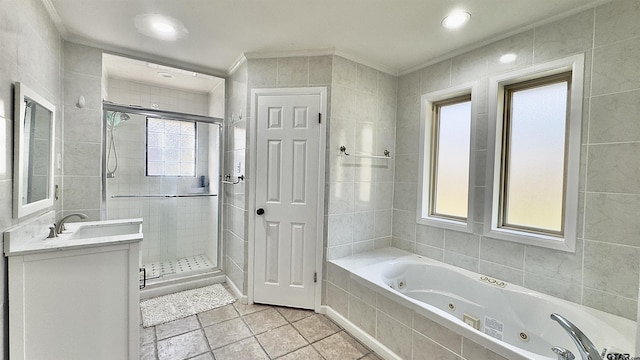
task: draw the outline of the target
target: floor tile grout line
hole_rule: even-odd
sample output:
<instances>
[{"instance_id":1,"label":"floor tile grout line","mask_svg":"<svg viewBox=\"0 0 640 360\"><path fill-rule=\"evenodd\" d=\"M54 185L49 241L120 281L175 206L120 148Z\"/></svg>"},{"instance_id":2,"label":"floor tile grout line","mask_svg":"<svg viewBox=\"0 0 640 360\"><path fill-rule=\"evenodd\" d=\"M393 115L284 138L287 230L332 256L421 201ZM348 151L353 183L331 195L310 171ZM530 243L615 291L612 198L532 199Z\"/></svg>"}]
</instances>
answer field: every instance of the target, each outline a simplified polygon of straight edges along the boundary
<instances>
[{"instance_id":1,"label":"floor tile grout line","mask_svg":"<svg viewBox=\"0 0 640 360\"><path fill-rule=\"evenodd\" d=\"M365 352L357 359L361 360L372 354L378 356L375 352L352 336L347 331L325 315L313 312L310 312L304 316L293 321L286 317L281 310L287 308L276 306L265 306L263 309L242 315L234 303L230 303L236 316L232 318L205 326L199 316L206 311L195 314L198 327L185 332L173 335L161 340L158 339L157 326L152 326L153 330L154 339L153 343L155 352L155 359L159 360L160 356L158 349L159 342L197 330L201 332L206 342L207 351L201 354L195 355L195 357L201 356L205 354L210 354L215 360L214 350L220 349L237 343L252 338L257 342L261 349L269 359L279 359L309 346L323 359L326 359L316 347L318 343L330 337L342 332L355 342ZM277 357L272 357L259 340L258 336L284 327L290 325L303 340L305 344L286 353L282 354ZM214 349L211 345L205 331L206 328L239 318L249 330L251 335ZM323 319L334 325L337 331L315 340L313 342L306 338L298 328L294 324L315 316ZM245 317L254 314L265 311L270 309L276 310L274 311L285 320L284 324L275 327L257 334L253 330L247 321ZM187 359L193 359L193 357Z\"/></svg>"},{"instance_id":2,"label":"floor tile grout line","mask_svg":"<svg viewBox=\"0 0 640 360\"><path fill-rule=\"evenodd\" d=\"M222 346L215 348L212 349L212 352L229 346L235 344L253 337L254 338L256 337L252 335L249 336L247 336L235 341L228 344L226 344L223 346Z\"/></svg>"},{"instance_id":3,"label":"floor tile grout line","mask_svg":"<svg viewBox=\"0 0 640 360\"><path fill-rule=\"evenodd\" d=\"M205 331L202 323L200 318L197 313L196 315L195 313L196 319L200 327L200 331L201 331L206 343L208 350L209 348L209 354L210 352L215 359L215 357L213 354L213 350L210 343Z\"/></svg>"},{"instance_id":4,"label":"floor tile grout line","mask_svg":"<svg viewBox=\"0 0 640 360\"><path fill-rule=\"evenodd\" d=\"M337 326L339 330L320 339L318 339L313 342L306 338L294 324L305 319L312 317L316 315L325 316L314 312L306 316L301 318L294 321L293 322L286 318L279 309L287 308L285 307L273 306L269 308L273 308L278 314L284 318L287 323L276 327L255 335L256 336L270 332L289 325L297 332L306 343L306 344L298 348L292 350L277 357L276 359L281 358L295 352L308 346L311 346L318 355L325 359L318 351L315 347L312 346L314 343L322 340L343 330L340 326L334 323L334 322L327 318L332 323ZM267 352L267 356L271 357Z\"/></svg>"},{"instance_id":5,"label":"floor tile grout line","mask_svg":"<svg viewBox=\"0 0 640 360\"><path fill-rule=\"evenodd\" d=\"M197 317L203 331L212 355L215 359L214 351L236 343L245 340L253 336L248 336L237 340L231 343L215 348L210 344L209 339L206 335L205 329L214 326L219 325L223 323L239 319L246 325L246 323L242 320L242 316L237 309L232 305L235 303L231 303L218 308L212 309L207 311L209 311L221 308L225 306L231 306L237 316L217 322L211 324L207 326L203 325L199 315L200 313L196 314Z\"/></svg>"},{"instance_id":6,"label":"floor tile grout line","mask_svg":"<svg viewBox=\"0 0 640 360\"><path fill-rule=\"evenodd\" d=\"M306 342L307 344L299 348L293 350L289 352L278 357L277 359L281 358L299 350L308 347L306 346L311 346L313 350L323 359L326 359L318 351L315 347L312 346L314 344L310 340L306 338L294 324L295 323L311 317L317 314L314 312L308 315L293 322L288 319L279 309L283 309L287 307L276 306L275 309L287 322Z\"/></svg>"},{"instance_id":7,"label":"floor tile grout line","mask_svg":"<svg viewBox=\"0 0 640 360\"><path fill-rule=\"evenodd\" d=\"M235 320L240 319L247 328L249 329L250 335L237 340L219 347L215 348L215 350L212 346L212 351L220 349L231 345L255 336L248 325L244 319L242 315L241 315L237 318L227 319L227 320L214 324L210 325L213 326L221 324L225 322L227 322ZM208 337L207 340L208 342Z\"/></svg>"},{"instance_id":8,"label":"floor tile grout line","mask_svg":"<svg viewBox=\"0 0 640 360\"><path fill-rule=\"evenodd\" d=\"M361 359L365 357L374 352L370 348L363 344L355 338L350 334L343 328L325 315L313 312L315 313L310 314L310 315L292 322L285 318L289 323L302 337L308 344L302 348L311 345L316 352L324 359L324 357L313 345L329 337L339 333L344 332L360 345L360 346L367 351L358 359ZM313 342L306 338L294 324L305 319L309 318L315 316L319 316L326 319L337 327L339 331L336 331L328 335L318 339ZM284 317L278 309L280 307L275 307L276 311ZM299 350L299 349L291 351L293 352ZM285 354L281 356L285 356Z\"/></svg>"},{"instance_id":9,"label":"floor tile grout line","mask_svg":"<svg viewBox=\"0 0 640 360\"><path fill-rule=\"evenodd\" d=\"M157 335L156 326L153 326L154 338L155 355L155 359L158 360L159 360L159 356L158 341Z\"/></svg>"},{"instance_id":10,"label":"floor tile grout line","mask_svg":"<svg viewBox=\"0 0 640 360\"><path fill-rule=\"evenodd\" d=\"M271 357L257 337L253 332L253 331L244 318L245 315L240 314L240 318L248 329L252 333L253 337L267 357L271 360ZM269 307L266 308L249 314L245 314L248 315L253 314L258 312L267 310ZM240 313L240 311L237 312Z\"/></svg>"}]
</instances>

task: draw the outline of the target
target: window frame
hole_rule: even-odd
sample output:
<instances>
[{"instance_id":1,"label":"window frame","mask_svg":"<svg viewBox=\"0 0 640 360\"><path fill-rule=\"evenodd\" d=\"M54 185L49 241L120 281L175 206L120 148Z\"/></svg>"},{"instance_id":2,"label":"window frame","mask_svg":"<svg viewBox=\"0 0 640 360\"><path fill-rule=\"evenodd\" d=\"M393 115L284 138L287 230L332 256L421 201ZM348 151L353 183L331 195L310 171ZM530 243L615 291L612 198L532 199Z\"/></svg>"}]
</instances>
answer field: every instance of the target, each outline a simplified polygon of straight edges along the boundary
<instances>
[{"instance_id":1,"label":"window frame","mask_svg":"<svg viewBox=\"0 0 640 360\"><path fill-rule=\"evenodd\" d=\"M145 119L145 177L164 177L187 178L193 178L197 177L198 171L198 129L197 122L185 121L193 124L194 128L194 158L193 162L194 170L193 175L168 175L164 173L164 164L162 174L149 174L149 120L172 121L178 121L182 123L184 121L168 118L148 116ZM162 147L163 153L164 155L164 147Z\"/></svg>"},{"instance_id":2,"label":"window frame","mask_svg":"<svg viewBox=\"0 0 640 360\"><path fill-rule=\"evenodd\" d=\"M562 209L566 208L566 200L568 163L567 158L569 134L571 83L571 72L564 72L557 74L543 77L507 85L504 88L504 100L502 141L500 199L498 212L499 226L501 228L536 233L543 235L558 236L564 236L565 224L565 216L564 211L561 215L559 231L555 231L522 225L510 224L508 221L508 215L507 211L509 195L508 189L509 181L509 172L511 147L512 141L511 137L513 106L513 94L518 91L533 89L540 87L566 82L567 84L567 98L565 119L564 150L563 156L564 160L563 172Z\"/></svg>"},{"instance_id":3,"label":"window frame","mask_svg":"<svg viewBox=\"0 0 640 360\"><path fill-rule=\"evenodd\" d=\"M579 179L582 115L584 68L584 53L546 63L537 65L503 74L490 78L489 119L488 173L485 203L484 235L498 239L570 252L575 252L575 245L577 234L578 204L579 198ZM510 85L533 83L559 76L570 72L567 107L567 122L565 126L565 157L562 226L564 230L562 234L521 227L504 226L504 161L504 150L506 146L504 136L507 116L506 97Z\"/></svg>"},{"instance_id":4,"label":"window frame","mask_svg":"<svg viewBox=\"0 0 640 360\"><path fill-rule=\"evenodd\" d=\"M442 214L436 212L437 187L438 161L440 146L439 136L441 125L441 112L439 111L442 107L469 102L471 105L471 93L465 95L457 96L456 97L434 102L432 104L432 124L430 157L431 156L429 179L429 190L431 195L428 200L428 217L439 218L453 221L468 222L468 210L465 218L452 215ZM469 127L471 128L472 119L470 117L469 122ZM470 156L469 162L473 161ZM467 202L467 207L469 206Z\"/></svg>"},{"instance_id":5,"label":"window frame","mask_svg":"<svg viewBox=\"0 0 640 360\"><path fill-rule=\"evenodd\" d=\"M475 196L475 171L476 165L475 156L477 107L474 100L477 93L477 83L473 82L422 95L421 102L419 151L418 194L416 218L417 223L441 228L469 233L473 232ZM465 219L451 217L439 215L433 215L432 207L434 203L432 199L435 189L434 181L435 177L433 168L435 164L434 141L437 120L435 116L434 105L447 103L464 97L468 98L471 103L470 136L469 143L469 173L467 201L467 215Z\"/></svg>"}]
</instances>

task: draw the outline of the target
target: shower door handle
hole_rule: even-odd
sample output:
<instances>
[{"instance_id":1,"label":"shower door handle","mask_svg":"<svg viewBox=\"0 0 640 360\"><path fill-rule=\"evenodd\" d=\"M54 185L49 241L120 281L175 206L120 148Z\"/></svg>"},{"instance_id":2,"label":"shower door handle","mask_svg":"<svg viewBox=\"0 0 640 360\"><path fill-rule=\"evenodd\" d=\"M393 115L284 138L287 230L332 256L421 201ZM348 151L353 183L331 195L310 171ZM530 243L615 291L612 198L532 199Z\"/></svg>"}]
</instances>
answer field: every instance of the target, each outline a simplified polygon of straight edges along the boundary
<instances>
[{"instance_id":1,"label":"shower door handle","mask_svg":"<svg viewBox=\"0 0 640 360\"><path fill-rule=\"evenodd\" d=\"M264 214L265 212L263 208L260 208L256 210L256 214L260 216Z\"/></svg>"},{"instance_id":2,"label":"shower door handle","mask_svg":"<svg viewBox=\"0 0 640 360\"><path fill-rule=\"evenodd\" d=\"M140 269L139 267L139 272L142 272L143 275L142 284L139 284L139 289L144 289L146 286L146 278L147 280L146 268L142 267Z\"/></svg>"}]
</instances>

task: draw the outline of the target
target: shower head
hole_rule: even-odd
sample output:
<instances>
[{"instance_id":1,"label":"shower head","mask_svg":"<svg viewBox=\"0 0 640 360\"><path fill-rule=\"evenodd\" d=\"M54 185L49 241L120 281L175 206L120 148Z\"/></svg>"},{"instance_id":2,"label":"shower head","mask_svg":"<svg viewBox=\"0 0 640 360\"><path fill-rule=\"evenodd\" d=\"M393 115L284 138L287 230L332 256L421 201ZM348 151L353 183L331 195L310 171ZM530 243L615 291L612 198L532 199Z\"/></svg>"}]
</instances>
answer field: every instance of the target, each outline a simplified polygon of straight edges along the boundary
<instances>
[{"instance_id":1,"label":"shower head","mask_svg":"<svg viewBox=\"0 0 640 360\"><path fill-rule=\"evenodd\" d=\"M115 129L122 121L126 121L130 119L130 115L120 112L118 117L118 112L110 112L107 116L107 122L109 129Z\"/></svg>"}]
</instances>

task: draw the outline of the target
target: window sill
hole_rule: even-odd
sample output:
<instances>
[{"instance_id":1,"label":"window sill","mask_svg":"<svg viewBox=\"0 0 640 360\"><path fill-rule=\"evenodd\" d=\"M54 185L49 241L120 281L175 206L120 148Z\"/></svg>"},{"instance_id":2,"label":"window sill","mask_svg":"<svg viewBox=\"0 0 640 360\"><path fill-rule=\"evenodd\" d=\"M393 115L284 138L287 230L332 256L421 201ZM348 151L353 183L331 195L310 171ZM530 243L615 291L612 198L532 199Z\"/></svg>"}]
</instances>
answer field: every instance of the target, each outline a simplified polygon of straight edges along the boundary
<instances>
[{"instance_id":1,"label":"window sill","mask_svg":"<svg viewBox=\"0 0 640 360\"><path fill-rule=\"evenodd\" d=\"M575 251L575 238L559 237L509 229L496 228L492 228L483 235L484 236L496 239L536 246L574 253Z\"/></svg>"},{"instance_id":2,"label":"window sill","mask_svg":"<svg viewBox=\"0 0 640 360\"><path fill-rule=\"evenodd\" d=\"M448 219L435 217L431 217L423 218L419 217L416 223L420 224L434 227L462 232L471 233L473 232L472 226L467 222L459 221Z\"/></svg>"}]
</instances>

